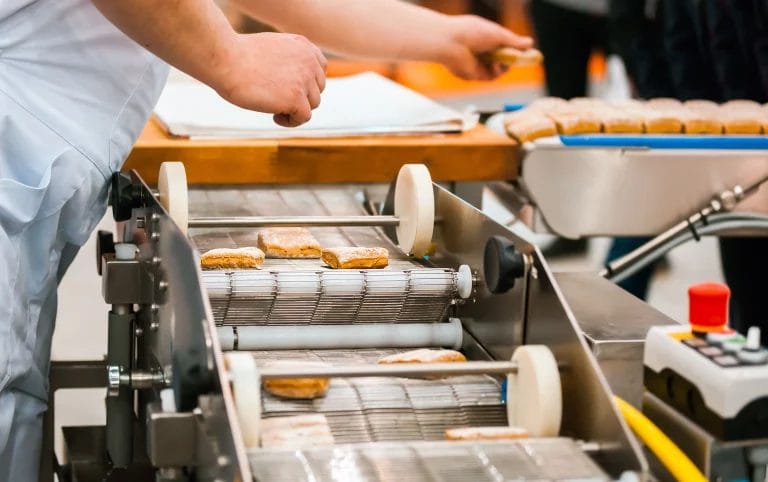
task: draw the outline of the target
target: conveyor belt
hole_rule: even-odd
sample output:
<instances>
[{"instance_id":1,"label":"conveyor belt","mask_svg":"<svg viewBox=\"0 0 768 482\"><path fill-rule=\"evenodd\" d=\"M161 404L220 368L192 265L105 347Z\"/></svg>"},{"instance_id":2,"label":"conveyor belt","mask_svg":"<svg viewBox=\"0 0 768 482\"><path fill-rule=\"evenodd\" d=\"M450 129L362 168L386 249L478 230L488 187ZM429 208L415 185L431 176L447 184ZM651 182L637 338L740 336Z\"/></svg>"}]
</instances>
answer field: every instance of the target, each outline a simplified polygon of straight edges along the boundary
<instances>
[{"instance_id":1,"label":"conveyor belt","mask_svg":"<svg viewBox=\"0 0 768 482\"><path fill-rule=\"evenodd\" d=\"M283 399L262 391L262 414L263 418L318 413L325 414L337 443L357 443L379 441L414 440L443 440L445 429L472 426L507 426L506 409L501 400L500 381L490 376L480 375L454 377L432 380L397 378L359 378L355 379L333 378L327 396L313 400L297 400ZM276 360L293 360L320 361L333 365L375 364L379 358L398 352L398 350L310 350L304 351L269 351L251 352L260 366Z\"/></svg>"},{"instance_id":2,"label":"conveyor belt","mask_svg":"<svg viewBox=\"0 0 768 482\"><path fill-rule=\"evenodd\" d=\"M401 482L430 480L436 482L492 482L518 480L533 480L595 482L610 480L571 439L534 439L510 442L437 442L387 443L338 446L288 451L261 450L249 452L249 457L255 478L261 482L285 481L296 482L322 482L354 480L364 482Z\"/></svg>"}]
</instances>

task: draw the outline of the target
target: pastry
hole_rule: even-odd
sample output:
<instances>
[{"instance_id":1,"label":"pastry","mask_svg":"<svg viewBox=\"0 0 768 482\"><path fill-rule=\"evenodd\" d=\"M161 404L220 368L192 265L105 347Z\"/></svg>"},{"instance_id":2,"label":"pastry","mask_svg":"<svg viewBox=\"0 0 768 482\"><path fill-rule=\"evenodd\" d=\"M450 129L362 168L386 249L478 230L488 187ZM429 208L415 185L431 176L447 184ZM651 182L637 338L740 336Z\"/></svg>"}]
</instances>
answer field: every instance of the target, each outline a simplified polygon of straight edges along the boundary
<instances>
[{"instance_id":1,"label":"pastry","mask_svg":"<svg viewBox=\"0 0 768 482\"><path fill-rule=\"evenodd\" d=\"M619 109L610 107L604 107L594 110L600 120L602 127L602 131L606 133L642 133L644 129L643 118L632 112L623 111Z\"/></svg>"},{"instance_id":2,"label":"pastry","mask_svg":"<svg viewBox=\"0 0 768 482\"><path fill-rule=\"evenodd\" d=\"M601 132L601 124L600 120L595 114L588 112L576 112L572 109L548 111L547 116L554 121L559 134L567 135L597 133Z\"/></svg>"},{"instance_id":3,"label":"pastry","mask_svg":"<svg viewBox=\"0 0 768 482\"><path fill-rule=\"evenodd\" d=\"M526 438L530 435L527 430L520 427L498 426L491 426L489 427L471 427L448 429L445 432L445 439L454 441L471 440L508 440Z\"/></svg>"},{"instance_id":4,"label":"pastry","mask_svg":"<svg viewBox=\"0 0 768 482\"><path fill-rule=\"evenodd\" d=\"M762 130L762 114L758 104L750 101L731 101L721 105L720 110L724 134L761 134Z\"/></svg>"},{"instance_id":5,"label":"pastry","mask_svg":"<svg viewBox=\"0 0 768 482\"><path fill-rule=\"evenodd\" d=\"M334 439L325 415L319 414L312 414L283 417L278 417L262 419L260 427L261 433L261 448L287 449L292 450L334 444Z\"/></svg>"},{"instance_id":6,"label":"pastry","mask_svg":"<svg viewBox=\"0 0 768 482\"><path fill-rule=\"evenodd\" d=\"M550 111L557 108L563 108L568 105L568 101L561 98L555 97L543 97L530 102L524 110L530 112L536 111L539 112L545 112Z\"/></svg>"},{"instance_id":7,"label":"pastry","mask_svg":"<svg viewBox=\"0 0 768 482\"><path fill-rule=\"evenodd\" d=\"M267 257L276 258L319 258L321 254L321 247L319 243L307 229L299 227L286 227L284 228L272 228L263 230L258 233L257 241L259 248L265 252Z\"/></svg>"},{"instance_id":8,"label":"pastry","mask_svg":"<svg viewBox=\"0 0 768 482\"><path fill-rule=\"evenodd\" d=\"M720 134L723 132L722 115L720 108L716 104L709 101L698 100L686 101L680 113L683 124L683 131L687 134Z\"/></svg>"},{"instance_id":9,"label":"pastry","mask_svg":"<svg viewBox=\"0 0 768 482\"><path fill-rule=\"evenodd\" d=\"M508 134L520 143L530 142L538 138L553 136L557 134L555 123L545 115L541 113L526 109L507 115L505 122L505 127Z\"/></svg>"},{"instance_id":10,"label":"pastry","mask_svg":"<svg viewBox=\"0 0 768 482\"><path fill-rule=\"evenodd\" d=\"M467 362L466 357L460 352L454 350L442 349L419 349L410 351L386 356L378 360L378 364L414 363L434 363L457 362Z\"/></svg>"},{"instance_id":11,"label":"pastry","mask_svg":"<svg viewBox=\"0 0 768 482\"><path fill-rule=\"evenodd\" d=\"M335 248L326 248L322 250L321 259L330 267L336 269L346 269L355 268L359 269L378 268L385 268L388 264L388 253L387 249L378 247L373 248L355 247L337 247Z\"/></svg>"},{"instance_id":12,"label":"pastry","mask_svg":"<svg viewBox=\"0 0 768 482\"><path fill-rule=\"evenodd\" d=\"M683 106L682 102L676 99L672 98L660 97L662 98L655 98L647 100L645 104L648 107L652 109L679 109Z\"/></svg>"},{"instance_id":13,"label":"pastry","mask_svg":"<svg viewBox=\"0 0 768 482\"><path fill-rule=\"evenodd\" d=\"M258 268L264 261L265 255L263 251L255 247L245 247L241 248L220 248L212 249L201 255L201 267L205 269L241 269Z\"/></svg>"},{"instance_id":14,"label":"pastry","mask_svg":"<svg viewBox=\"0 0 768 482\"><path fill-rule=\"evenodd\" d=\"M287 378L281 379L266 379L262 381L262 385L265 390L272 395L284 398L297 399L312 399L324 397L329 389L330 381L328 378ZM325 366L324 364L315 362L307 362L296 360L285 360L278 362L272 362L265 364L265 366L274 367L312 367Z\"/></svg>"}]
</instances>

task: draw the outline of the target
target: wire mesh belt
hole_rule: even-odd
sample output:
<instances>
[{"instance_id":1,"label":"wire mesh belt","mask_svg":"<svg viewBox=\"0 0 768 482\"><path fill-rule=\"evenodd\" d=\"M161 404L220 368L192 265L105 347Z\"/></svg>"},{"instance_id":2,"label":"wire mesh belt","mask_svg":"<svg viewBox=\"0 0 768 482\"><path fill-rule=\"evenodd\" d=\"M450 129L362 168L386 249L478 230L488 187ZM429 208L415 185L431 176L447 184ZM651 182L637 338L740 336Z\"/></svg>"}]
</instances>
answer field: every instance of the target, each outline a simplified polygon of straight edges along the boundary
<instances>
[{"instance_id":1,"label":"wire mesh belt","mask_svg":"<svg viewBox=\"0 0 768 482\"><path fill-rule=\"evenodd\" d=\"M456 273L450 269L424 268L404 270L274 270L212 271L203 273L203 280L207 289L215 321L218 325L259 324L328 324L414 322L434 322L444 320L457 295Z\"/></svg>"},{"instance_id":2,"label":"wire mesh belt","mask_svg":"<svg viewBox=\"0 0 768 482\"><path fill-rule=\"evenodd\" d=\"M349 445L286 451L259 450L250 452L249 459L255 477L259 482L300 481L327 482L335 481L388 482L430 481L437 482L493 482L513 480L531 480L596 482L610 480L572 440L556 438L498 442L425 442Z\"/></svg>"},{"instance_id":3,"label":"wire mesh belt","mask_svg":"<svg viewBox=\"0 0 768 482\"><path fill-rule=\"evenodd\" d=\"M293 400L280 398L263 391L262 408L264 418L315 413L325 414L336 443L357 443L379 441L414 440L443 440L445 429L470 426L503 426L507 424L506 408L501 401L500 383L493 376L473 375L430 380L386 377L333 379L325 397L312 400ZM382 356L398 352L396 350L317 350L313 351L289 351L253 352L259 365L278 360L295 360L320 361L334 365L372 364Z\"/></svg>"}]
</instances>

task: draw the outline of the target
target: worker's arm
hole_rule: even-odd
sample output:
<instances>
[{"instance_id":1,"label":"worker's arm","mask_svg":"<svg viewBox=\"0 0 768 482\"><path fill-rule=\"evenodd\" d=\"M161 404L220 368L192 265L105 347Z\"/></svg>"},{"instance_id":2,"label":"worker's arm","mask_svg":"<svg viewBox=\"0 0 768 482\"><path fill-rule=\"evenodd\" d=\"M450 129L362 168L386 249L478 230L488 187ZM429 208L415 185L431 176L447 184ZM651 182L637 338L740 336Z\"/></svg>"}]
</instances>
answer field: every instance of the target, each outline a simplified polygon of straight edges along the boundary
<instances>
[{"instance_id":1,"label":"worker's arm","mask_svg":"<svg viewBox=\"0 0 768 482\"><path fill-rule=\"evenodd\" d=\"M218 93L231 102L248 109L276 114L275 121L280 125L293 126L306 122L311 117L311 109L317 107L325 82L326 59L318 48L303 37L297 35L269 33L245 35L235 33L218 7L210 0L92 0L96 7L113 23L131 38L169 63L216 89Z\"/></svg>"},{"instance_id":2,"label":"worker's arm","mask_svg":"<svg viewBox=\"0 0 768 482\"><path fill-rule=\"evenodd\" d=\"M475 79L488 79L498 72L479 61L478 55L505 46L525 49L532 45L531 38L519 36L499 25L475 16L450 16L398 0L234 0L235 4L246 14L270 24L282 31L302 34L325 49L348 56L394 60L423 60L443 63L461 77Z\"/></svg>"}]
</instances>

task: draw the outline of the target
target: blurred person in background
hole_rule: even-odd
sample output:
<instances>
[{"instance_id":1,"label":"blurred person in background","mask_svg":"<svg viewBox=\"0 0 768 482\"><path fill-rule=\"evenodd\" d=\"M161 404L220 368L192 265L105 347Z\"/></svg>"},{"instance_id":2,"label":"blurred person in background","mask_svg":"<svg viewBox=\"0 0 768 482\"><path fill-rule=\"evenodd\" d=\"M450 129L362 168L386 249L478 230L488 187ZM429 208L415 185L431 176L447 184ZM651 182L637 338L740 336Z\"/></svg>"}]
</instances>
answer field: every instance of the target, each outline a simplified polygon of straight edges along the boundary
<instances>
[{"instance_id":1,"label":"blurred person in background","mask_svg":"<svg viewBox=\"0 0 768 482\"><path fill-rule=\"evenodd\" d=\"M703 99L721 102L737 99L746 99L764 103L768 100L768 2L763 0L610 0L610 21L616 34L615 41L639 96L643 98L670 97L682 100ZM725 279L732 291L730 310L731 326L744 333L749 326L762 327L763 344L768 343L768 305L765 300L768 284L764 281L768 268L768 237L724 237L719 240L722 265ZM768 203L768 196L764 188L743 203L745 207L752 206L764 208Z\"/></svg>"}]
</instances>

